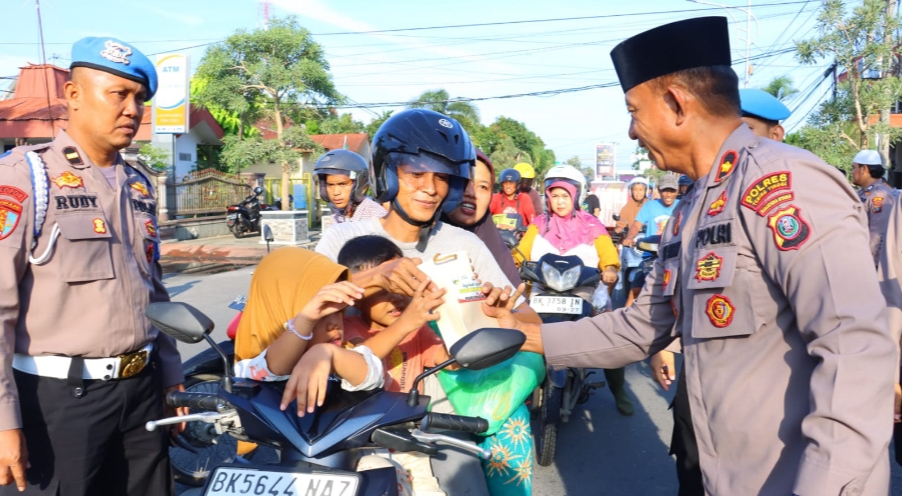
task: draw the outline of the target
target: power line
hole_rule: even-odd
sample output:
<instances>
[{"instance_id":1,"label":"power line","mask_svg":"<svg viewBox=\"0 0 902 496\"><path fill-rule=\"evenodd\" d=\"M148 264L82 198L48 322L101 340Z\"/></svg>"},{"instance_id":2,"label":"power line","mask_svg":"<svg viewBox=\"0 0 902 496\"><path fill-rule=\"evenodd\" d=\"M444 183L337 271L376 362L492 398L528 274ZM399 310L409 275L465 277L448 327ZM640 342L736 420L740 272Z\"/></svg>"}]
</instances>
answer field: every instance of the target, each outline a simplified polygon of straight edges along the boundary
<instances>
[{"instance_id":1,"label":"power line","mask_svg":"<svg viewBox=\"0 0 902 496\"><path fill-rule=\"evenodd\" d=\"M689 9L629 13L559 18L538 19L515 21L503 21L487 23L481 23L419 27L361 31L354 31L323 33L313 34L315 36L374 34L430 30L494 26L536 23L584 20L631 17L647 15L655 15L712 11L723 10L719 7L711 7L711 8ZM798 1L781 2L755 5L758 8L802 4L809 0L796 0Z\"/></svg>"}]
</instances>

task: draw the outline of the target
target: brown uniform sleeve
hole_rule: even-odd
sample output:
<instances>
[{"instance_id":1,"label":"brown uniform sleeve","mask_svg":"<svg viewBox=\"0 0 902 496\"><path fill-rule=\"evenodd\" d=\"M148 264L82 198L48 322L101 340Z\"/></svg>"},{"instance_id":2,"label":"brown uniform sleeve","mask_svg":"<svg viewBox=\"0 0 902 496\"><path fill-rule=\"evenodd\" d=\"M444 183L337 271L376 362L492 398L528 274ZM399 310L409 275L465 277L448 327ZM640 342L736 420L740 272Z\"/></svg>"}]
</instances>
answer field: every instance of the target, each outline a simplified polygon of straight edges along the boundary
<instances>
[{"instance_id":1,"label":"brown uniform sleeve","mask_svg":"<svg viewBox=\"0 0 902 496\"><path fill-rule=\"evenodd\" d=\"M21 428L22 424L18 394L12 370L12 362L16 344L16 328L19 312L19 284L28 268L28 247L33 237L33 203L30 170L22 155L0 158L0 232L0 299L0 327L2 331L0 338L0 431ZM17 208L22 208L18 214L14 213ZM14 227L8 231L11 222ZM23 199L23 194L28 196Z\"/></svg>"},{"instance_id":2,"label":"brown uniform sleeve","mask_svg":"<svg viewBox=\"0 0 902 496\"><path fill-rule=\"evenodd\" d=\"M890 213L884 240L884 248L879 254L878 276L883 294L886 300L887 308L887 317L889 328L894 340L898 345L902 346L902 280L900 276L902 272L902 211L902 202L896 202ZM897 383L900 376L896 375ZM897 354L897 363L899 359Z\"/></svg>"},{"instance_id":3,"label":"brown uniform sleeve","mask_svg":"<svg viewBox=\"0 0 902 496\"><path fill-rule=\"evenodd\" d=\"M676 322L671 297L663 294L663 266L659 258L648 276L643 290L631 306L577 321L542 325L542 340L548 364L556 367L618 368L644 359L665 348L675 338L670 334Z\"/></svg>"},{"instance_id":4,"label":"brown uniform sleeve","mask_svg":"<svg viewBox=\"0 0 902 496\"><path fill-rule=\"evenodd\" d=\"M162 384L164 388L181 384L184 382L184 375L180 355L178 351L176 342L173 338L162 332L159 332L155 341L155 345L159 351L159 355L162 366ZM162 282L162 268L158 262L154 264L154 276L153 281L154 287L154 291L150 299L151 302L166 302L170 301L168 292Z\"/></svg>"},{"instance_id":5,"label":"brown uniform sleeve","mask_svg":"<svg viewBox=\"0 0 902 496\"><path fill-rule=\"evenodd\" d=\"M895 347L887 327L883 300L870 258L863 206L840 173L806 152L798 151L791 157L782 146L780 156L761 158L752 153L759 165L750 164L742 188L750 186L767 174L780 171L791 172L794 198L779 204L762 216L749 208L740 207L740 216L753 251L768 278L781 289L794 313L797 327L807 345L808 354L817 362L810 376L810 398L796 398L810 403L810 412L802 422L802 433L809 440L802 457L793 492L800 495L841 494L843 487L855 480L864 482L886 452L892 429L893 378L895 371Z\"/></svg>"}]
</instances>

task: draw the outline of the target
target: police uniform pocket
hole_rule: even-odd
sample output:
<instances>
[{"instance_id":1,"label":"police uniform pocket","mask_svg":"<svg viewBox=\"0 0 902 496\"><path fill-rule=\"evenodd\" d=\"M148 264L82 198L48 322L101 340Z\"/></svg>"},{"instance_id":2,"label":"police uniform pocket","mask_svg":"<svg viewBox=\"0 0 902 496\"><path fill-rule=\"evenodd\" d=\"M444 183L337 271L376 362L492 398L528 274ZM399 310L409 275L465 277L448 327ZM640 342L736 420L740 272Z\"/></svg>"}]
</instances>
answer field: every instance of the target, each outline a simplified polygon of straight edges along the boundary
<instances>
[{"instance_id":1,"label":"police uniform pocket","mask_svg":"<svg viewBox=\"0 0 902 496\"><path fill-rule=\"evenodd\" d=\"M109 279L114 277L110 247L111 236L106 220L102 214L96 213L73 213L60 220L58 224L61 236L55 248L56 254L60 260L59 272L63 281L73 283Z\"/></svg>"},{"instance_id":2,"label":"police uniform pocket","mask_svg":"<svg viewBox=\"0 0 902 496\"><path fill-rule=\"evenodd\" d=\"M728 247L717 250L700 250L695 253L695 276L689 278L688 286L693 295L692 308L693 316L690 334L695 338L701 339L745 336L753 334L761 325L760 319L756 314L748 268L737 268L738 255L736 247Z\"/></svg>"}]
</instances>

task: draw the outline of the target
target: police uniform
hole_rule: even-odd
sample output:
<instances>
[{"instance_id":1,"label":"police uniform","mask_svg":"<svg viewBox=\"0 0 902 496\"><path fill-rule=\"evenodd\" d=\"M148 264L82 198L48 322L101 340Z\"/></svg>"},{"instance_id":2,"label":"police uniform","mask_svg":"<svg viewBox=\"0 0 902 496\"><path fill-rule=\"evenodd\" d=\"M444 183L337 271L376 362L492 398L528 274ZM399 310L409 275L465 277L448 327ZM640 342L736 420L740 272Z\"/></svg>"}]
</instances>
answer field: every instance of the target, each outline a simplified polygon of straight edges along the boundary
<instances>
[{"instance_id":1,"label":"police uniform","mask_svg":"<svg viewBox=\"0 0 902 496\"><path fill-rule=\"evenodd\" d=\"M697 195L679 204L662 237L659 257L639 298L631 307L576 322L542 325L542 339L548 364L561 367L618 367L644 359L682 337L688 396L706 494L716 495L787 494L814 495L886 495L889 491L889 470L886 452L891 434L892 382L896 360L877 281L868 258L854 255L867 252L866 216L854 192L841 173L806 151L757 137L742 123L724 142L708 175L696 181ZM727 26L725 18L701 18L670 24L636 36L615 48L612 54L624 91L651 79L692 67L730 64Z\"/></svg>"},{"instance_id":2,"label":"police uniform","mask_svg":"<svg viewBox=\"0 0 902 496\"><path fill-rule=\"evenodd\" d=\"M64 130L49 144L14 148L0 159L0 274L0 322L3 332L0 349L0 430L23 429L29 453L28 494L93 495L167 495L172 491L165 433L145 431L145 422L163 415L162 388L183 383L180 359L174 341L151 326L143 311L150 302L168 301L159 263L159 237L153 188L146 176L117 159L115 188L81 148ZM156 72L149 60L132 47L115 39L89 37L73 46L73 67L83 66L142 81L151 96L156 87ZM13 485L0 488L0 494L19 494Z\"/></svg>"},{"instance_id":3,"label":"police uniform","mask_svg":"<svg viewBox=\"0 0 902 496\"><path fill-rule=\"evenodd\" d=\"M902 345L902 276L902 233L902 202L895 202L889 213L889 217L884 237L883 249L878 253L878 275L887 305L887 318L890 330L893 334L894 340ZM902 423L895 423L894 428L894 437L895 459L902 466ZM902 366L897 374L898 382L902 383Z\"/></svg>"},{"instance_id":4,"label":"police uniform","mask_svg":"<svg viewBox=\"0 0 902 496\"><path fill-rule=\"evenodd\" d=\"M868 187L859 189L858 195L867 213L870 245L870 250L876 264L879 260L879 254L887 228L891 212L896 201L896 196L894 191L882 178Z\"/></svg>"}]
</instances>

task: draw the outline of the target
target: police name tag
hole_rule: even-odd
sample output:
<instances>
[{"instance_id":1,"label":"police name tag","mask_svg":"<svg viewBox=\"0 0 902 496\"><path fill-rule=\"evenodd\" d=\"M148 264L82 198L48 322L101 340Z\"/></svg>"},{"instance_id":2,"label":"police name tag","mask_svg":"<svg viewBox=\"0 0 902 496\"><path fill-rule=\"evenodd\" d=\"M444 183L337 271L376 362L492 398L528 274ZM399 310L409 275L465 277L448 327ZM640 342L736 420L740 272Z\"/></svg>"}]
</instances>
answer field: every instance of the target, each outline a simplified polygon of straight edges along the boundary
<instances>
[{"instance_id":1,"label":"police name tag","mask_svg":"<svg viewBox=\"0 0 902 496\"><path fill-rule=\"evenodd\" d=\"M219 467L211 474L204 496L278 495L343 496L356 496L360 477L354 474L320 472L314 473L272 471L247 468Z\"/></svg>"},{"instance_id":2,"label":"police name tag","mask_svg":"<svg viewBox=\"0 0 902 496\"><path fill-rule=\"evenodd\" d=\"M582 313L584 299L577 297L565 297L541 295L531 296L530 303L530 307L538 313L572 314L577 315Z\"/></svg>"}]
</instances>

